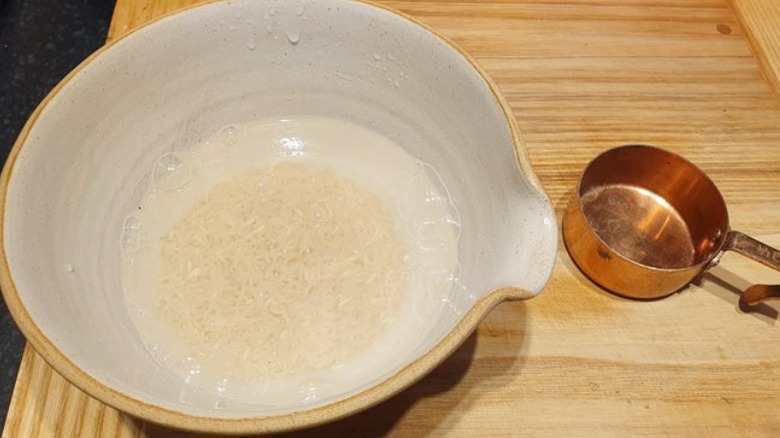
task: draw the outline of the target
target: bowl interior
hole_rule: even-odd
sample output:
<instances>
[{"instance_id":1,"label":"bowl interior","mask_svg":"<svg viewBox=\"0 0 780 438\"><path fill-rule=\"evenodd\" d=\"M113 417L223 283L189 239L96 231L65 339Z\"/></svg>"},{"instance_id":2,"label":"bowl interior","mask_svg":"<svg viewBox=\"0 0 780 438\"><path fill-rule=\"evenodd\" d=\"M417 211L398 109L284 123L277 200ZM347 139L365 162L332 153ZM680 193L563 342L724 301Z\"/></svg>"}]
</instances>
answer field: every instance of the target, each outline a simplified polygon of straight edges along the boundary
<instances>
[{"instance_id":1,"label":"bowl interior","mask_svg":"<svg viewBox=\"0 0 780 438\"><path fill-rule=\"evenodd\" d=\"M551 272L556 243L555 222L548 202L518 166L511 127L495 93L464 55L428 30L392 12L366 3L332 0L306 1L244 1L210 3L163 19L127 36L85 63L66 80L41 107L16 146L18 154L11 165L3 222L4 250L14 288L6 293L17 294L34 325L63 356L98 382L141 402L193 415L234 418L275 415L326 404L374 386L425 353L448 333L479 298L504 285L522 288L530 296L540 291ZM142 195L141 189L155 159L165 152L194 147L228 124L302 114L344 119L376 131L436 168L462 218L459 252L461 284L425 331L409 335L396 353L346 387L336 397L280 406L269 403L215 407L215 396L188 388L153 360L133 328L120 287L120 232L125 216Z\"/></svg>"}]
</instances>

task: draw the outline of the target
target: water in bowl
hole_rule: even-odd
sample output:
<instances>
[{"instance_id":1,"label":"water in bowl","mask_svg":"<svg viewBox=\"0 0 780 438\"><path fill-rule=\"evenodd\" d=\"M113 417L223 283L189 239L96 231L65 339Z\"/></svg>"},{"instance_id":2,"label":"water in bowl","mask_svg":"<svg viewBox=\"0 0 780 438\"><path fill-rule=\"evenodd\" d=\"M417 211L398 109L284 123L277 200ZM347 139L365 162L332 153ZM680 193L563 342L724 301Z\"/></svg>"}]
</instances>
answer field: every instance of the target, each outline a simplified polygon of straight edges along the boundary
<instances>
[{"instance_id":1,"label":"water in bowl","mask_svg":"<svg viewBox=\"0 0 780 438\"><path fill-rule=\"evenodd\" d=\"M376 378L376 371L392 372L435 321L458 281L457 247L460 227L458 213L436 171L386 138L364 127L341 120L304 116L294 118L226 126L201 146L160 155L151 169L149 189L127 218L121 233L125 297L137 330L150 353L174 375L191 386L216 394L219 408L234 400L243 403L307 404L338 396L356 384Z\"/></svg>"}]
</instances>

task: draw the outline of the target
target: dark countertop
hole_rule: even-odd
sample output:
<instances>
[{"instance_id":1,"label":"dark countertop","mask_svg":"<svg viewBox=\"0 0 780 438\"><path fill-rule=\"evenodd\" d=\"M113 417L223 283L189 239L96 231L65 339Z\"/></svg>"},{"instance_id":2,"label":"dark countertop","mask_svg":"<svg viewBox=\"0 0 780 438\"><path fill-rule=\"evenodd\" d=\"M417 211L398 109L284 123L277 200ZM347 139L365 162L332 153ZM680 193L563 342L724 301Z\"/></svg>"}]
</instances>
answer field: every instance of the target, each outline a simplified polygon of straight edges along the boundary
<instances>
[{"instance_id":1,"label":"dark countertop","mask_svg":"<svg viewBox=\"0 0 780 438\"><path fill-rule=\"evenodd\" d=\"M29 115L48 92L73 68L87 56L102 45L106 36L115 0L0 0L0 144L4 162L18 134ZM4 301L0 299L0 418L4 424L24 345L24 340L9 314Z\"/></svg>"}]
</instances>

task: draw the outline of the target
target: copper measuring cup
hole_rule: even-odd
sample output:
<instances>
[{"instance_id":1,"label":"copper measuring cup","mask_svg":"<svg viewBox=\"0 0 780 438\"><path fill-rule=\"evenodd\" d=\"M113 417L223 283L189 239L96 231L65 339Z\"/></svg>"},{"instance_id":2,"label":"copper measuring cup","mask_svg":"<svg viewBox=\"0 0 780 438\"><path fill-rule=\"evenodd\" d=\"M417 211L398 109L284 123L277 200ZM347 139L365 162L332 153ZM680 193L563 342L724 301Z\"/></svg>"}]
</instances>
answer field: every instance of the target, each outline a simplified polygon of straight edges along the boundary
<instances>
[{"instance_id":1,"label":"copper measuring cup","mask_svg":"<svg viewBox=\"0 0 780 438\"><path fill-rule=\"evenodd\" d=\"M686 286L697 276L716 264L725 251L731 250L780 271L780 252L742 233L730 229L727 209L723 197L711 179L701 170L679 155L652 146L628 145L609 150L596 157L586 168L568 205L563 221L564 241L573 260L590 279L611 292L630 298L651 299L667 296ZM746 290L741 298L747 305L755 305L767 299L780 298L780 285L753 285Z\"/></svg>"}]
</instances>

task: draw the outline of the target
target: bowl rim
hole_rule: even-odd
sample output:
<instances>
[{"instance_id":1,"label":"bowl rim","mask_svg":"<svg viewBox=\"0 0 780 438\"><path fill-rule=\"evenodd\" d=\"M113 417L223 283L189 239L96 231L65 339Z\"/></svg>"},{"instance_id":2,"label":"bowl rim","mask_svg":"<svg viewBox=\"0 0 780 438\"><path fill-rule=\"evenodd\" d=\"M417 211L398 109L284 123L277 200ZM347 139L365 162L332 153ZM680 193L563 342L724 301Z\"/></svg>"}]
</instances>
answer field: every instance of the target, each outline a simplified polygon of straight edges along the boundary
<instances>
[{"instance_id":1,"label":"bowl rim","mask_svg":"<svg viewBox=\"0 0 780 438\"><path fill-rule=\"evenodd\" d=\"M59 82L38 105L26 122L11 149L0 176L0 288L10 313L26 339L48 364L69 382L89 395L114 408L143 420L174 428L198 432L240 435L244 434L282 432L314 426L336 420L372 407L413 384L441 363L470 336L480 322L495 306L504 301L525 299L535 296L539 292L527 291L517 287L504 287L490 291L476 301L449 333L427 352L383 381L347 398L318 407L272 416L241 418L212 417L190 414L148 403L129 396L97 380L74 363L42 332L26 309L16 288L8 263L5 246L5 217L7 196L16 161L33 127L52 99L83 69L116 44L148 27L182 12L229 0L206 0L159 16L108 42L85 59ZM460 54L484 82L501 110L511 134L517 164L529 183L550 207L549 200L532 168L517 122L508 103L498 90L497 86L475 59L449 38L409 15L371 0L342 0L346 2L359 3L380 9L412 23L441 41ZM548 281L553 271L551 267L544 283Z\"/></svg>"}]
</instances>

